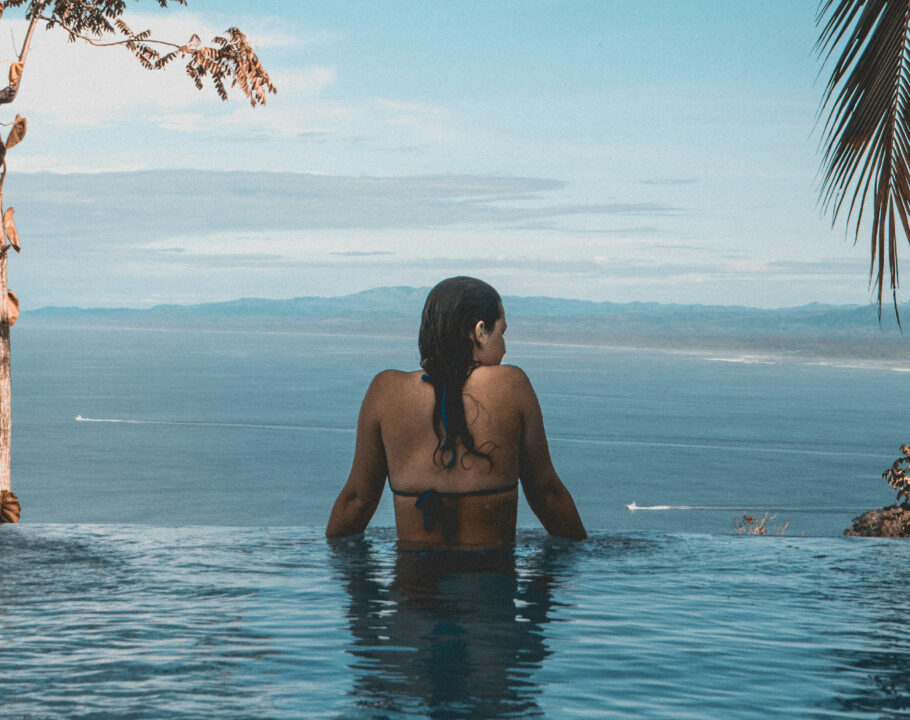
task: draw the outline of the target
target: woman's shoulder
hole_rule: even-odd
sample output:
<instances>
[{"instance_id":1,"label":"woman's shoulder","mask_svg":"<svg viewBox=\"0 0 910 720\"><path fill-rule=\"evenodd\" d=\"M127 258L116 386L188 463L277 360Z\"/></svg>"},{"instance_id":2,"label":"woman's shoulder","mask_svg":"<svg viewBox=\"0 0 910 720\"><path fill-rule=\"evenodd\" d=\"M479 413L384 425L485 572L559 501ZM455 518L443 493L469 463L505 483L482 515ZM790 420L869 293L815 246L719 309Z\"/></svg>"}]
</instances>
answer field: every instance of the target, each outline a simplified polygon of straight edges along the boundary
<instances>
[{"instance_id":1,"label":"woman's shoulder","mask_svg":"<svg viewBox=\"0 0 910 720\"><path fill-rule=\"evenodd\" d=\"M473 371L471 376L480 384L488 385L510 393L518 393L531 391L531 384L526 374L520 367L513 365L497 365L495 366L480 366Z\"/></svg>"},{"instance_id":2,"label":"woman's shoulder","mask_svg":"<svg viewBox=\"0 0 910 720\"><path fill-rule=\"evenodd\" d=\"M419 371L410 372L391 369L387 369L382 371L375 375L370 385L369 392L381 393L388 392L399 392L404 385L418 383L423 372Z\"/></svg>"},{"instance_id":3,"label":"woman's shoulder","mask_svg":"<svg viewBox=\"0 0 910 720\"><path fill-rule=\"evenodd\" d=\"M415 398L420 391L420 372L408 372L390 369L381 372L374 376L365 394L363 406L381 411L391 405Z\"/></svg>"},{"instance_id":4,"label":"woman's shoulder","mask_svg":"<svg viewBox=\"0 0 910 720\"><path fill-rule=\"evenodd\" d=\"M475 368L472 374L480 373L503 381L512 381L527 382L527 375L521 368L515 365L507 364L502 364L498 365L485 365Z\"/></svg>"}]
</instances>

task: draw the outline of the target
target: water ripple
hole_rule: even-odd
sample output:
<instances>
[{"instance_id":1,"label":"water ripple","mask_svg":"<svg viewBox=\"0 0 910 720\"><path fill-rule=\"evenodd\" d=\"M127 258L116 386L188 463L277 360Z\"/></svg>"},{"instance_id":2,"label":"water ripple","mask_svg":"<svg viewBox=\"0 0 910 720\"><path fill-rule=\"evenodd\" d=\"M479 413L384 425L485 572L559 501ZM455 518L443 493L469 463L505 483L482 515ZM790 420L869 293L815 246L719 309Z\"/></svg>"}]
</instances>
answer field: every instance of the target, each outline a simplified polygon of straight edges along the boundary
<instances>
[{"instance_id":1,"label":"water ripple","mask_svg":"<svg viewBox=\"0 0 910 720\"><path fill-rule=\"evenodd\" d=\"M910 589L910 545L898 542L833 538L758 538L650 533L597 535L578 545L523 531L514 552L477 557L398 553L390 528L329 545L314 528L156 528L132 526L29 525L0 530L0 683L5 718L439 718L622 717L657 718L888 718L905 716L910 708L910 641L906 640L903 600Z\"/></svg>"}]
</instances>

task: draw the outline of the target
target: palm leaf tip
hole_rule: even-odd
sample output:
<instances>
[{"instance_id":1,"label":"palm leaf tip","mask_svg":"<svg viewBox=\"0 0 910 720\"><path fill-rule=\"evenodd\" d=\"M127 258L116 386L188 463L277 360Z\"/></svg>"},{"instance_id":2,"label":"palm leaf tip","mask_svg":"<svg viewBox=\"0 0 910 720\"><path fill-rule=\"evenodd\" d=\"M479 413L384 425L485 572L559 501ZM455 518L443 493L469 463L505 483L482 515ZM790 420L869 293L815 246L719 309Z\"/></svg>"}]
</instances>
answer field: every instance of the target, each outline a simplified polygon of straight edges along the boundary
<instances>
[{"instance_id":1,"label":"palm leaf tip","mask_svg":"<svg viewBox=\"0 0 910 720\"><path fill-rule=\"evenodd\" d=\"M906 0L821 0L816 21L820 31L816 49L824 67L831 65L831 74L824 88L820 109L820 116L828 115L823 124L820 202L835 223L846 207L846 221L858 242L862 229L868 229L870 236L870 283L877 297L880 318L886 272L896 315L900 323L896 295L899 284L898 246L901 235L910 242L910 2ZM865 213L871 214L871 228L863 224Z\"/></svg>"}]
</instances>

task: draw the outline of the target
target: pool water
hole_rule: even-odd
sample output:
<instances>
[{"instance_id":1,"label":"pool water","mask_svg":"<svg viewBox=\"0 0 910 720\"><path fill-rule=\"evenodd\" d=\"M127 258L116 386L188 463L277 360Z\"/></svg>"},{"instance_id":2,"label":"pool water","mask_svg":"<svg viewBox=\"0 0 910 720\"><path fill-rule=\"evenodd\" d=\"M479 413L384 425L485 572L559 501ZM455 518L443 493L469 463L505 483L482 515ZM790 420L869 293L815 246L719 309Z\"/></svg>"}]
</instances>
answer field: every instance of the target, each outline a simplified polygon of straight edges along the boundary
<instances>
[{"instance_id":1,"label":"pool water","mask_svg":"<svg viewBox=\"0 0 910 720\"><path fill-rule=\"evenodd\" d=\"M158 527L146 525L67 525L38 523L0 528L0 686L4 718L564 718L587 717L686 718L897 718L910 714L910 643L906 631L910 544L898 541L821 537L753 537L650 532L596 533L583 544L554 540L536 531L520 531L514 552L468 555L398 553L392 528L371 528L365 536L328 543L319 528Z\"/></svg>"}]
</instances>

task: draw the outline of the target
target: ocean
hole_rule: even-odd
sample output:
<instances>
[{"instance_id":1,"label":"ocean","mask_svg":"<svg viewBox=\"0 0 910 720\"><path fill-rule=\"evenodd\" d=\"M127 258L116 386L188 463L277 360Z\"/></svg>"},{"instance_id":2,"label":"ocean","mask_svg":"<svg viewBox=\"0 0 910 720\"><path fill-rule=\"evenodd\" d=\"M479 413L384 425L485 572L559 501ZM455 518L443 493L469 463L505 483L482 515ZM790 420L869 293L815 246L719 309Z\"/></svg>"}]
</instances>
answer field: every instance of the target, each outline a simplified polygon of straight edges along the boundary
<instances>
[{"instance_id":1,"label":"ocean","mask_svg":"<svg viewBox=\"0 0 910 720\"><path fill-rule=\"evenodd\" d=\"M910 643L905 639L903 603L910 587L905 542L841 537L852 516L895 499L880 476L907 440L906 367L834 361L807 363L767 354L761 357L508 342L506 361L523 366L538 390L556 468L574 496L592 538L579 544L547 538L523 504L515 551L474 556L397 552L389 497L385 496L366 535L329 544L322 534L331 504L348 472L358 406L371 376L386 367L417 368L415 339L259 332L30 327L25 322L13 329L13 488L23 504L22 524L0 528L0 692L8 718L765 718L886 718L906 716ZM735 517L771 514L767 537L736 535Z\"/></svg>"},{"instance_id":2,"label":"ocean","mask_svg":"<svg viewBox=\"0 0 910 720\"><path fill-rule=\"evenodd\" d=\"M418 369L415 338L316 335L270 332L179 331L104 329L41 329L16 326L13 337L13 488L23 504L23 523L145 523L154 525L323 526L351 463L358 406L373 375L386 368ZM910 409L905 402L910 366L799 363L768 355L759 358L510 342L505 360L525 368L539 395L556 469L577 500L589 530L734 533L734 516L770 512L790 535L837 536L859 512L892 502L894 494L880 478L910 437ZM386 492L373 524L393 526L390 496ZM536 527L535 517L522 505L520 527ZM628 511L632 503L638 506L664 509Z\"/></svg>"}]
</instances>

